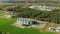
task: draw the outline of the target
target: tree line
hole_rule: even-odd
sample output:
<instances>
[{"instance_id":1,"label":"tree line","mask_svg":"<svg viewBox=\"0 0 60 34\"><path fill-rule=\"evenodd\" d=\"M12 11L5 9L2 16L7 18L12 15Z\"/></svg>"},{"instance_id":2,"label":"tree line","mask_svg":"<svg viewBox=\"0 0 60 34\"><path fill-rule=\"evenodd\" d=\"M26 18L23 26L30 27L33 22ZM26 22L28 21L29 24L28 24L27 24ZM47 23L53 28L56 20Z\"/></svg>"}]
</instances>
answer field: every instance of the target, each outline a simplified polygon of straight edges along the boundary
<instances>
[{"instance_id":1,"label":"tree line","mask_svg":"<svg viewBox=\"0 0 60 34\"><path fill-rule=\"evenodd\" d=\"M60 9L55 9L51 11L44 11L38 10L27 8L21 8L17 7L19 8L10 8L6 10L8 11L12 11L16 12L17 15L15 16L17 17L30 18L36 19L42 21L53 22L59 24L60 22Z\"/></svg>"}]
</instances>

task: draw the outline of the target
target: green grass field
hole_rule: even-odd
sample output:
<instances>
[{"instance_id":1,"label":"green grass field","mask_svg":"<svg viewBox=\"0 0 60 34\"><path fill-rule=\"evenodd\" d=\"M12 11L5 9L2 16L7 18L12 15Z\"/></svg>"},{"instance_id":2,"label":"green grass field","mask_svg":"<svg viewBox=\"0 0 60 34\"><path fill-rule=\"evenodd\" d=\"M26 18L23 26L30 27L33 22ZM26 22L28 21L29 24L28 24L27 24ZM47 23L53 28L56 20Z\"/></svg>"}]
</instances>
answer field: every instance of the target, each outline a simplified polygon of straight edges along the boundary
<instances>
[{"instance_id":1,"label":"green grass field","mask_svg":"<svg viewBox=\"0 0 60 34\"><path fill-rule=\"evenodd\" d=\"M57 34L53 32L40 32L39 30L32 28L20 28L10 25L16 21L16 19L12 19L0 18L0 32L10 32L10 34Z\"/></svg>"},{"instance_id":2,"label":"green grass field","mask_svg":"<svg viewBox=\"0 0 60 34\"><path fill-rule=\"evenodd\" d=\"M6 12L5 11L1 11L0 9L0 14L6 14Z\"/></svg>"}]
</instances>

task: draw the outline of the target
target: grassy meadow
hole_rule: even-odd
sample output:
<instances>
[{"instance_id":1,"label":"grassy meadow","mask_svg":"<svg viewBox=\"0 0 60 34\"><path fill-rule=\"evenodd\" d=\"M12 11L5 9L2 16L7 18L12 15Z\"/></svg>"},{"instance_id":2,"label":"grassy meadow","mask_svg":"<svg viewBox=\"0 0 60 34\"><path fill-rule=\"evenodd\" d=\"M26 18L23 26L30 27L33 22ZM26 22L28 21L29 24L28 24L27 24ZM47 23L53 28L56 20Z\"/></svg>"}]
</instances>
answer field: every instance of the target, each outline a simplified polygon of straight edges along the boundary
<instances>
[{"instance_id":1,"label":"grassy meadow","mask_svg":"<svg viewBox=\"0 0 60 34\"><path fill-rule=\"evenodd\" d=\"M40 32L39 30L32 28L20 28L10 25L16 21L16 19L11 19L13 18L9 19L5 18L0 18L0 32L9 32L11 34L57 34L53 32Z\"/></svg>"},{"instance_id":2,"label":"grassy meadow","mask_svg":"<svg viewBox=\"0 0 60 34\"><path fill-rule=\"evenodd\" d=\"M5 11L1 11L0 9L0 14L6 14L6 12Z\"/></svg>"}]
</instances>

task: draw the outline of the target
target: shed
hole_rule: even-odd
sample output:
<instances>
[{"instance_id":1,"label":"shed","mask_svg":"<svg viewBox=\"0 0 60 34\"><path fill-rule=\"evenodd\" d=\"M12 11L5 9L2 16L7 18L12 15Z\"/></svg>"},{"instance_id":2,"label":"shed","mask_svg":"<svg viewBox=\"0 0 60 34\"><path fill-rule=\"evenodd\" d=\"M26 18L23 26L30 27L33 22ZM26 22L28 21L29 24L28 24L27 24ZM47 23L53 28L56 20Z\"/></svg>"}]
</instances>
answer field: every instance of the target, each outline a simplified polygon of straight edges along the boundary
<instances>
[{"instance_id":1,"label":"shed","mask_svg":"<svg viewBox=\"0 0 60 34\"><path fill-rule=\"evenodd\" d=\"M54 31L55 31L55 27L49 27L49 30Z\"/></svg>"},{"instance_id":2,"label":"shed","mask_svg":"<svg viewBox=\"0 0 60 34\"><path fill-rule=\"evenodd\" d=\"M56 31L59 32L60 32L60 27L56 28Z\"/></svg>"}]
</instances>

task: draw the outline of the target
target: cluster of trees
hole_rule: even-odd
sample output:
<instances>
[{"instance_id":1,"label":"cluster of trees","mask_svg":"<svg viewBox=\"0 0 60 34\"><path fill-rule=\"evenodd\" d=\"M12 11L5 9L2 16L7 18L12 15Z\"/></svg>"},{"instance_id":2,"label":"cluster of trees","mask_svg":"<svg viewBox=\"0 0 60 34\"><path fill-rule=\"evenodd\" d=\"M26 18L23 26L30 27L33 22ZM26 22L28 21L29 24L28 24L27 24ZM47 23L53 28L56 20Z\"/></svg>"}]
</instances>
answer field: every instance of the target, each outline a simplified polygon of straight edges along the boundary
<instances>
[{"instance_id":1,"label":"cluster of trees","mask_svg":"<svg viewBox=\"0 0 60 34\"><path fill-rule=\"evenodd\" d=\"M49 12L44 12L38 16L37 15L37 19L41 18L39 19L43 21L54 22L58 24L60 23L60 11L53 11Z\"/></svg>"},{"instance_id":2,"label":"cluster of trees","mask_svg":"<svg viewBox=\"0 0 60 34\"><path fill-rule=\"evenodd\" d=\"M40 14L40 11L34 9L26 8L21 8L17 10L17 17L21 17L28 18L34 18Z\"/></svg>"},{"instance_id":3,"label":"cluster of trees","mask_svg":"<svg viewBox=\"0 0 60 34\"><path fill-rule=\"evenodd\" d=\"M27 8L19 8L15 10L10 8L9 7L8 11L12 11L16 12L17 15L15 16L20 17L27 18L31 18L43 21L52 22L54 22L58 24L60 23L60 9L56 9L52 11L41 11L33 9Z\"/></svg>"}]
</instances>

